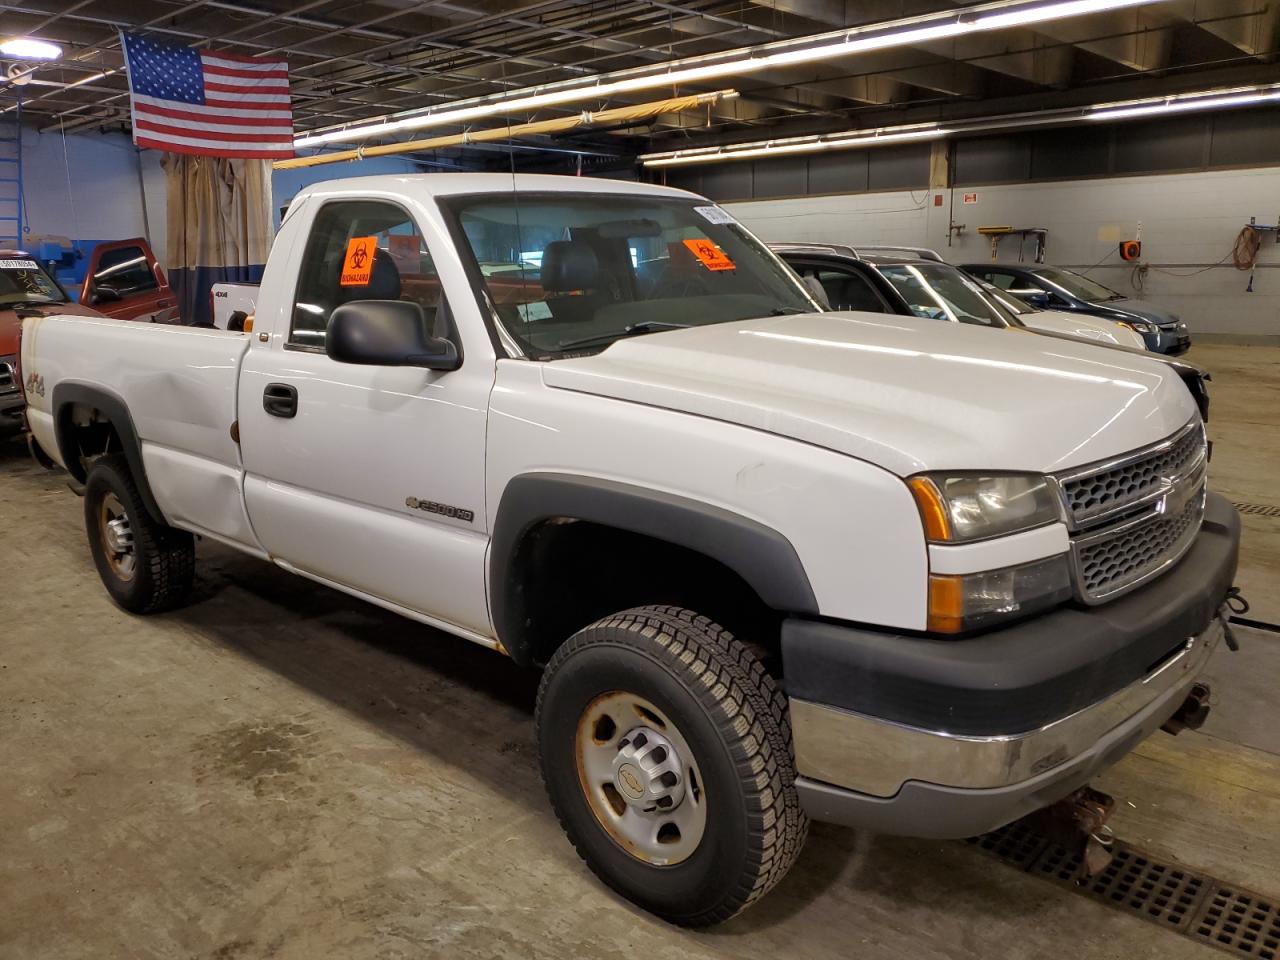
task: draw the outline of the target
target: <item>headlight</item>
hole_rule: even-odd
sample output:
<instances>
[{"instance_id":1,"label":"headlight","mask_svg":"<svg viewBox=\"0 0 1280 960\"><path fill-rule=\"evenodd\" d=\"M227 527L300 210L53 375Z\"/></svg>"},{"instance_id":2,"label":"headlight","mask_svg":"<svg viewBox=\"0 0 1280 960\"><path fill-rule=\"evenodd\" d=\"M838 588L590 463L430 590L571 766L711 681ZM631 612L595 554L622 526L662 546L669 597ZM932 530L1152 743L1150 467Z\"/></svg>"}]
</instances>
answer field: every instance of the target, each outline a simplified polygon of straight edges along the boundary
<instances>
[{"instance_id":1,"label":"headlight","mask_svg":"<svg viewBox=\"0 0 1280 960\"><path fill-rule=\"evenodd\" d=\"M1017 474L997 475L961 475L921 474L908 480L923 520L927 537L931 542L950 543L973 541L1018 532L1058 521L1061 517L1059 502L1048 480L1044 476Z\"/></svg>"},{"instance_id":2,"label":"headlight","mask_svg":"<svg viewBox=\"0 0 1280 960\"><path fill-rule=\"evenodd\" d=\"M1140 333L1152 333L1156 331L1156 326L1148 322L1135 319L1116 321Z\"/></svg>"},{"instance_id":3,"label":"headlight","mask_svg":"<svg viewBox=\"0 0 1280 960\"><path fill-rule=\"evenodd\" d=\"M931 575L929 581L927 630L938 633L960 633L1055 606L1070 598L1072 591L1066 554L1009 568L962 575Z\"/></svg>"}]
</instances>

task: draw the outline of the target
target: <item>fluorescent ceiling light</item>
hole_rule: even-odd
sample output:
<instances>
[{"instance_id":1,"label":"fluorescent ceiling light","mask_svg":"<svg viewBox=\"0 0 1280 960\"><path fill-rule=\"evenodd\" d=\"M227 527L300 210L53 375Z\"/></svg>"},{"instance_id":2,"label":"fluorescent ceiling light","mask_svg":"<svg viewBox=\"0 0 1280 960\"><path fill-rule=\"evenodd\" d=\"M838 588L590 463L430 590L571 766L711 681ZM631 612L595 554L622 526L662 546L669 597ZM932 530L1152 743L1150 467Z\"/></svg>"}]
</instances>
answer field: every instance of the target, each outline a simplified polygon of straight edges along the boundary
<instances>
[{"instance_id":1,"label":"fluorescent ceiling light","mask_svg":"<svg viewBox=\"0 0 1280 960\"><path fill-rule=\"evenodd\" d=\"M1094 106L1084 119L1103 121L1198 110L1226 108L1280 100L1280 90L1271 89L1215 96L1200 94L1169 98L1157 101L1150 101L1127 107L1107 105Z\"/></svg>"},{"instance_id":2,"label":"fluorescent ceiling light","mask_svg":"<svg viewBox=\"0 0 1280 960\"><path fill-rule=\"evenodd\" d=\"M293 146L302 148L337 142L351 142L398 132L467 122L475 119L607 97L619 94L764 70L1028 24L1155 3L1163 0L1001 0L940 15L936 13L887 23L833 31L823 34L673 61L649 67L603 74L588 84L578 80L514 92L497 100L474 101L352 127L327 130L296 137Z\"/></svg>"},{"instance_id":3,"label":"fluorescent ceiling light","mask_svg":"<svg viewBox=\"0 0 1280 960\"><path fill-rule=\"evenodd\" d=\"M663 167L873 146L893 142L930 139L998 130L1026 128L1084 121L1105 121L1172 112L1245 106L1267 102L1280 102L1280 83L1266 86L1230 88L1178 95L1156 100L1148 99L1114 102L1082 107L987 117L977 120L951 122L945 128L936 124L914 124L774 140L747 142L640 155L639 159L648 167Z\"/></svg>"},{"instance_id":4,"label":"fluorescent ceiling light","mask_svg":"<svg viewBox=\"0 0 1280 960\"><path fill-rule=\"evenodd\" d=\"M773 141L720 148L707 148L697 151L686 151L645 161L646 166L658 167L814 152L875 146L904 141L935 139L947 136L952 131L933 125L920 129L887 128L883 131L863 131L855 135L835 135L820 139L798 138L788 141Z\"/></svg>"},{"instance_id":5,"label":"fluorescent ceiling light","mask_svg":"<svg viewBox=\"0 0 1280 960\"><path fill-rule=\"evenodd\" d=\"M54 60L60 58L63 52L62 47L53 43L28 37L13 37L0 42L0 53L6 56L24 59L45 60Z\"/></svg>"}]
</instances>

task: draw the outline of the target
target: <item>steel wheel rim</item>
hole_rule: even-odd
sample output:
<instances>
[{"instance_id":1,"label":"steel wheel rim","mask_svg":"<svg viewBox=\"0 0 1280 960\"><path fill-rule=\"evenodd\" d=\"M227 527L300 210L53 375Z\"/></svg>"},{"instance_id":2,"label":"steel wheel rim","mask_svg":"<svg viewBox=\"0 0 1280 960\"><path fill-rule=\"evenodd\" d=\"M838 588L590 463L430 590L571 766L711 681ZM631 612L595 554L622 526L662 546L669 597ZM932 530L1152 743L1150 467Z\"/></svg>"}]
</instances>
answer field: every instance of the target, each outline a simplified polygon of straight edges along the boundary
<instances>
[{"instance_id":1,"label":"steel wheel rim","mask_svg":"<svg viewBox=\"0 0 1280 960\"><path fill-rule=\"evenodd\" d=\"M106 560L114 575L122 581L132 581L136 571L136 549L127 512L114 493L108 492L100 503L98 513L100 539Z\"/></svg>"},{"instance_id":2,"label":"steel wheel rim","mask_svg":"<svg viewBox=\"0 0 1280 960\"><path fill-rule=\"evenodd\" d=\"M707 800L702 775L687 741L670 719L649 700L633 693L616 691L597 696L584 710L578 722L575 753L579 783L597 822L622 849L642 862L656 866L670 866L684 861L696 851L705 833Z\"/></svg>"}]
</instances>

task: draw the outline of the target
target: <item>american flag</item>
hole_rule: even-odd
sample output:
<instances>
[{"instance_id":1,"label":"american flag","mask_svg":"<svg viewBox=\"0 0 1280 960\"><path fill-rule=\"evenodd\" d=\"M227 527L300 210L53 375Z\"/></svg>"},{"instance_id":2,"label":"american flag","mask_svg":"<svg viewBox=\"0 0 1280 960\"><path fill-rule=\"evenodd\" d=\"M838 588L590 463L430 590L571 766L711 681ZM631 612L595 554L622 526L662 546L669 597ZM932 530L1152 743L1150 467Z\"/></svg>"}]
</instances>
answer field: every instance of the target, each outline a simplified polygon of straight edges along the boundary
<instances>
[{"instance_id":1,"label":"american flag","mask_svg":"<svg viewBox=\"0 0 1280 960\"><path fill-rule=\"evenodd\" d=\"M287 62L198 50L184 46L160 43L145 37L122 34L129 78L134 142L139 146L179 153L242 158L289 158L294 156L292 123Z\"/></svg>"}]
</instances>

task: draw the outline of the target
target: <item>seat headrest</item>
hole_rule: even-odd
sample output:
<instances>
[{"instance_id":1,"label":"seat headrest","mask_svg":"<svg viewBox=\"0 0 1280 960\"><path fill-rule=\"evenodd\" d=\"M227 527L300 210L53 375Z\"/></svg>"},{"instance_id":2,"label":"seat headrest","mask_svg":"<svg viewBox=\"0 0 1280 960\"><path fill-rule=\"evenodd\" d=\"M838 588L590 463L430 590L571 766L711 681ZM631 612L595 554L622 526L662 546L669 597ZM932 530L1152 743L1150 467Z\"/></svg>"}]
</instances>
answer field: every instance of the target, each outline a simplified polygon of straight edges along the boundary
<instances>
[{"instance_id":1,"label":"seat headrest","mask_svg":"<svg viewBox=\"0 0 1280 960\"><path fill-rule=\"evenodd\" d=\"M400 298L402 291L400 272L393 258L386 250L378 249L375 254L369 283L365 290L364 299L383 300L395 300Z\"/></svg>"},{"instance_id":2,"label":"seat headrest","mask_svg":"<svg viewBox=\"0 0 1280 960\"><path fill-rule=\"evenodd\" d=\"M540 282L543 290L549 293L574 291L594 288L598 285L599 271L599 261L594 249L582 240L557 240L549 243L544 249L540 274Z\"/></svg>"}]
</instances>

